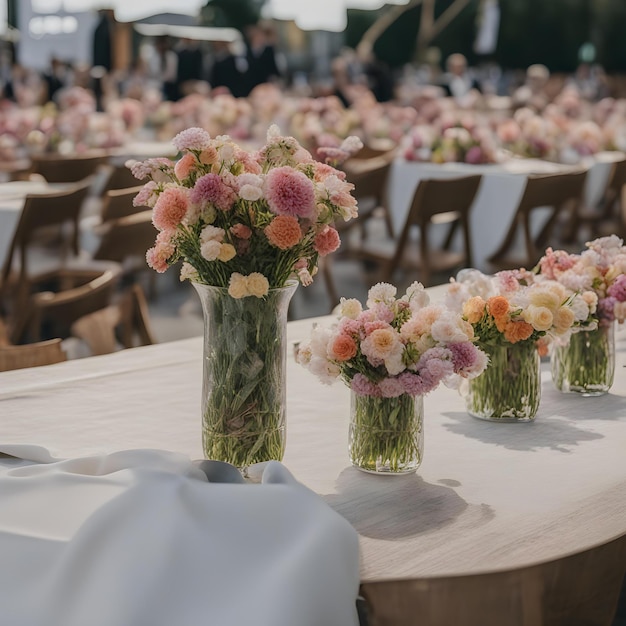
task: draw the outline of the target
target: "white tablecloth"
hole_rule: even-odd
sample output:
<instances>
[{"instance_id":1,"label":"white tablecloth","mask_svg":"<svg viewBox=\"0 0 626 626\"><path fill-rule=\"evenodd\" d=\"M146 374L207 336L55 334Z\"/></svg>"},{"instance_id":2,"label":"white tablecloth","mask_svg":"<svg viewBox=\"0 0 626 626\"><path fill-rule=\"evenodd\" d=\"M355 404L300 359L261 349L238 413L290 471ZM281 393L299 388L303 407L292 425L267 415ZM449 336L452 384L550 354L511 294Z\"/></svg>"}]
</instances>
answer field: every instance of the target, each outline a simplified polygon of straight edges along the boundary
<instances>
[{"instance_id":1,"label":"white tablecloth","mask_svg":"<svg viewBox=\"0 0 626 626\"><path fill-rule=\"evenodd\" d=\"M475 165L460 163L441 164L409 162L399 158L392 163L388 184L388 200L396 235L401 232L416 188L420 180L431 178L452 178L480 174L483 178L473 205L470 220L475 267L484 271L490 271L486 259L498 248L512 220L515 210L523 192L527 176L536 173L554 173L567 170L571 167L534 159L513 159L499 164ZM604 152L584 160L580 166L588 168L585 192L585 204L592 207L600 198L606 185L612 163L624 156L622 152ZM539 230L541 222L534 225Z\"/></svg>"}]
</instances>

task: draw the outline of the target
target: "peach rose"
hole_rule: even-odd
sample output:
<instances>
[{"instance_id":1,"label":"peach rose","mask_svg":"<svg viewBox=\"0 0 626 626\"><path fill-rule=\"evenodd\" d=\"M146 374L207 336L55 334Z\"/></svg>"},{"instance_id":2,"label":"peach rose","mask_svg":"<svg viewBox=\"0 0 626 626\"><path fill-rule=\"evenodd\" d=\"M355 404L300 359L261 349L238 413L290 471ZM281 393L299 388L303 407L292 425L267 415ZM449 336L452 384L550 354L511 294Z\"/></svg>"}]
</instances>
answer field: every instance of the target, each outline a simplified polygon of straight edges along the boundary
<instances>
[{"instance_id":1,"label":"peach rose","mask_svg":"<svg viewBox=\"0 0 626 626\"><path fill-rule=\"evenodd\" d=\"M348 335L340 334L332 341L329 347L329 357L338 361L346 361L357 355L357 348L356 343L353 338Z\"/></svg>"},{"instance_id":2,"label":"peach rose","mask_svg":"<svg viewBox=\"0 0 626 626\"><path fill-rule=\"evenodd\" d=\"M464 303L463 308L463 314L469 323L472 324L479 322L483 315L486 304L484 300L479 296L474 296Z\"/></svg>"},{"instance_id":3,"label":"peach rose","mask_svg":"<svg viewBox=\"0 0 626 626\"><path fill-rule=\"evenodd\" d=\"M554 315L549 307L530 304L523 314L523 319L534 327L537 331L547 331L552 327L554 320Z\"/></svg>"}]
</instances>

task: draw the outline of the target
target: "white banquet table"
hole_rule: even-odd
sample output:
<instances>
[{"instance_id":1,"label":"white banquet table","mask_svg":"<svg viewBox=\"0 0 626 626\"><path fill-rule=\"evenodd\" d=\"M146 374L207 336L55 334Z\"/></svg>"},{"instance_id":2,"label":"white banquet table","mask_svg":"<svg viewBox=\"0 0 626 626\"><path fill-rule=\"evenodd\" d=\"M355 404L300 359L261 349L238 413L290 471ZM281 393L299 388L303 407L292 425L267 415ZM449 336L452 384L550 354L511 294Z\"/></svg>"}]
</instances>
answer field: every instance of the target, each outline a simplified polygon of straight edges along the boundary
<instances>
[{"instance_id":1,"label":"white banquet table","mask_svg":"<svg viewBox=\"0 0 626 626\"><path fill-rule=\"evenodd\" d=\"M318 494L358 531L361 555L360 577L365 588L370 583L477 575L519 569L561 558L626 537L626 331L617 332L616 379L610 394L596 398L582 398L554 390L544 365L541 405L534 424L500 424L477 420L467 415L462 398L454 391L443 387L425 397L425 457L415 475L392 477L367 475L350 466L347 455L349 392L344 385L324 386L289 355L287 386L288 432L284 466L301 482ZM0 373L0 451L18 443L40 445L56 457L69 458L141 448L164 449L201 459L200 415L201 337L29 370ZM313 319L288 324L288 340L294 342L307 339Z\"/></svg>"},{"instance_id":2,"label":"white banquet table","mask_svg":"<svg viewBox=\"0 0 626 626\"><path fill-rule=\"evenodd\" d=\"M472 207L470 217L473 252L473 265L484 271L490 271L486 260L498 247L512 219L523 190L528 175L555 173L571 170L573 166L554 163L537 159L514 158L497 164L474 165L462 163L447 163L411 162L396 157L391 166L387 187L388 199L395 234L401 233L416 188L420 180L431 178L452 178L481 174L483 178ZM603 152L585 159L577 166L588 170L585 188L585 205L592 206L601 198L613 163L625 155L621 152ZM536 224L537 231L542 225Z\"/></svg>"}]
</instances>

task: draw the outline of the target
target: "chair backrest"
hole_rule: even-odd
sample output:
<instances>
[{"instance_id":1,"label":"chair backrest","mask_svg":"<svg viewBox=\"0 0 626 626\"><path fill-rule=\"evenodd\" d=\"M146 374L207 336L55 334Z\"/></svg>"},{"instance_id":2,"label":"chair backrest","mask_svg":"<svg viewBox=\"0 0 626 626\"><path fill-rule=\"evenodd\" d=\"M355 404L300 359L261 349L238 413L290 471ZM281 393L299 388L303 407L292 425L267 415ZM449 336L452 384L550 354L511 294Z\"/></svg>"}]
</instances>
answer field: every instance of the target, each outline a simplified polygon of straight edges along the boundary
<instances>
[{"instance_id":1,"label":"chair backrest","mask_svg":"<svg viewBox=\"0 0 626 626\"><path fill-rule=\"evenodd\" d=\"M101 221L105 222L137 213L145 211L147 207L137 207L133 205L133 201L142 186L135 186L127 188L109 190L105 193L101 213Z\"/></svg>"},{"instance_id":2,"label":"chair backrest","mask_svg":"<svg viewBox=\"0 0 626 626\"><path fill-rule=\"evenodd\" d=\"M52 336L63 338L70 336L73 322L85 315L104 308L110 304L119 274L119 269L90 270L66 269L55 273L50 285L43 285L51 289L33 294L28 303L23 322L15 331L14 342L22 341L26 333L32 341ZM68 284L69 288L63 289Z\"/></svg>"},{"instance_id":3,"label":"chair backrest","mask_svg":"<svg viewBox=\"0 0 626 626\"><path fill-rule=\"evenodd\" d=\"M569 207L572 216L576 212L582 199L587 170L573 170L565 173L534 175L528 176L525 188L510 225L499 248L487 260L498 269L508 269L522 265L529 269L535 265L549 241L558 218ZM549 207L550 212L538 234L534 235L532 231L531 217L534 210ZM514 258L510 255L518 233L523 235L525 252L523 258Z\"/></svg>"},{"instance_id":4,"label":"chair backrest","mask_svg":"<svg viewBox=\"0 0 626 626\"><path fill-rule=\"evenodd\" d=\"M4 346L0 347L0 371L6 371L58 363L67 360L67 356L61 346L61 338L57 338L49 340L30 344L12 346Z\"/></svg>"},{"instance_id":5,"label":"chair backrest","mask_svg":"<svg viewBox=\"0 0 626 626\"><path fill-rule=\"evenodd\" d=\"M391 161L383 157L376 157L360 161L357 163L345 163L346 179L355 185L353 195L358 201L362 201L367 198L373 198L379 206L384 203L384 198L386 190L386 185L391 165Z\"/></svg>"},{"instance_id":6,"label":"chair backrest","mask_svg":"<svg viewBox=\"0 0 626 626\"><path fill-rule=\"evenodd\" d=\"M97 260L107 260L121 262L130 257L138 257L145 258L145 253L154 243L157 232L152 223L152 211L144 211L106 222L99 245L93 256Z\"/></svg>"},{"instance_id":7,"label":"chair backrest","mask_svg":"<svg viewBox=\"0 0 626 626\"><path fill-rule=\"evenodd\" d=\"M393 256L387 270L389 278L404 259L406 247L410 240L411 231L415 225L420 228L419 248L420 280L425 286L429 285L433 271L449 270L460 264L466 267L471 267L473 262L470 221L470 211L482 179L481 174L457 178L435 179L422 179L419 183L414 195L407 217ZM448 232L445 242L440 250L434 250L430 236L430 227L436 224L448 224ZM456 229L459 225L462 229L464 253L460 254L449 251Z\"/></svg>"},{"instance_id":8,"label":"chair backrest","mask_svg":"<svg viewBox=\"0 0 626 626\"><path fill-rule=\"evenodd\" d=\"M120 343L123 348L130 348L136 345L150 345L156 343L151 328L149 317L148 308L143 291L138 284L134 284L125 292L117 303L89 314L80 318L73 323L71 329L72 334L85 342L89 347L92 355L108 354L117 350ZM137 343L134 336L138 338Z\"/></svg>"},{"instance_id":9,"label":"chair backrest","mask_svg":"<svg viewBox=\"0 0 626 626\"><path fill-rule=\"evenodd\" d=\"M75 182L80 181L96 173L97 169L108 161L108 156L104 153L100 153L91 155L68 157L57 155L38 155L32 157L32 173L39 174L44 177L46 181L50 183L69 182Z\"/></svg>"},{"instance_id":10,"label":"chair backrest","mask_svg":"<svg viewBox=\"0 0 626 626\"><path fill-rule=\"evenodd\" d=\"M2 271L2 284L5 285L12 268L14 255L17 250L20 254L20 281L24 280L28 273L27 266L27 249L36 231L46 227L71 223L72 227L70 243L74 254L78 254L79 219L82 206L93 179L87 178L65 190L42 194L26 196L23 207Z\"/></svg>"},{"instance_id":11,"label":"chair backrest","mask_svg":"<svg viewBox=\"0 0 626 626\"><path fill-rule=\"evenodd\" d=\"M142 182L134 177L129 168L128 168L123 164L119 164L112 167L112 170L107 180L103 190L103 194L108 191L126 189L137 186Z\"/></svg>"}]
</instances>

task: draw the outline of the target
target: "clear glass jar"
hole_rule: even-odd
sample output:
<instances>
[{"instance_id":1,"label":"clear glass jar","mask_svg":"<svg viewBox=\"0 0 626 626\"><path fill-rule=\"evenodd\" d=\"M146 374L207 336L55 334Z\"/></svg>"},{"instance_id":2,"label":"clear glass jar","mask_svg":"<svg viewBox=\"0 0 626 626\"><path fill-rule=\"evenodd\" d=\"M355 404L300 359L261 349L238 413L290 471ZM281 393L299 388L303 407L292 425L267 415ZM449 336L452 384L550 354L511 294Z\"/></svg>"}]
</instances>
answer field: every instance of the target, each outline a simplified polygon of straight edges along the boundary
<instances>
[{"instance_id":1,"label":"clear glass jar","mask_svg":"<svg viewBox=\"0 0 626 626\"><path fill-rule=\"evenodd\" d=\"M489 355L489 364L483 373L469 382L469 389L465 398L467 411L473 416L481 419L506 422L530 421L534 419L540 403L541 389L540 357L534 341L523 341L515 344L493 345L478 343L479 347Z\"/></svg>"},{"instance_id":2,"label":"clear glass jar","mask_svg":"<svg viewBox=\"0 0 626 626\"><path fill-rule=\"evenodd\" d=\"M421 464L423 453L423 397L404 394L398 397L388 398L358 395L351 392L351 414L349 436L349 454L352 465L363 471L378 474L404 474L414 472Z\"/></svg>"},{"instance_id":3,"label":"clear glass jar","mask_svg":"<svg viewBox=\"0 0 626 626\"><path fill-rule=\"evenodd\" d=\"M554 345L550 359L551 365L552 380L557 389L563 392L577 393L583 396L596 396L606 394L613 384L615 367L615 356L614 321L606 325L600 325L596 330L573 333L568 343L562 346Z\"/></svg>"},{"instance_id":4,"label":"clear glass jar","mask_svg":"<svg viewBox=\"0 0 626 626\"><path fill-rule=\"evenodd\" d=\"M202 303L204 319L204 339L202 405L202 437L205 458L228 462L243 470L252 464L272 460L283 460L286 437L286 330L288 306L298 284L294 281L281 288L271 289L263 299L252 296L236 299L229 295L228 289L193 283Z\"/></svg>"}]
</instances>

